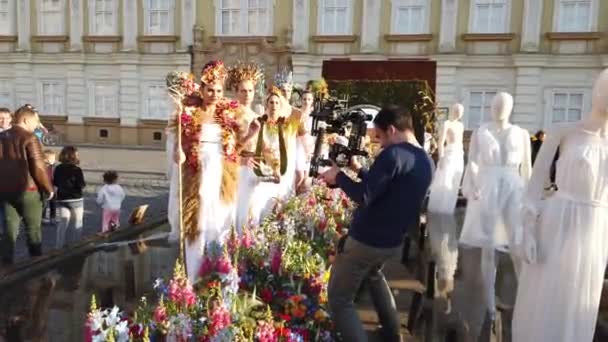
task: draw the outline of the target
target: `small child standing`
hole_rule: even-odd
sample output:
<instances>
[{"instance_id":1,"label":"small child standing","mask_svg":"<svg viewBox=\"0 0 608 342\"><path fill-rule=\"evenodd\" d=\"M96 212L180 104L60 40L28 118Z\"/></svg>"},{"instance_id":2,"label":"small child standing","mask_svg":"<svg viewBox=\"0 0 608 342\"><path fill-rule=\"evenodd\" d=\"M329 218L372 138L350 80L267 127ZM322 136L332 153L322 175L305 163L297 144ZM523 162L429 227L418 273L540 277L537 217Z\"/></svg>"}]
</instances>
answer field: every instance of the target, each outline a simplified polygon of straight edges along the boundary
<instances>
[{"instance_id":1,"label":"small child standing","mask_svg":"<svg viewBox=\"0 0 608 342\"><path fill-rule=\"evenodd\" d=\"M103 178L105 185L98 191L97 202L103 209L102 222L102 233L108 232L114 229L119 228L120 224L120 216L121 206L125 196L123 188L118 183L118 174L114 171L108 171L104 173Z\"/></svg>"},{"instance_id":2,"label":"small child standing","mask_svg":"<svg viewBox=\"0 0 608 342\"><path fill-rule=\"evenodd\" d=\"M56 218L56 204L53 198L49 200L45 200L43 208L42 217L43 222L48 223L55 224ZM56 165L56 153L51 150L45 150L43 152L47 170L47 175L52 185L53 183L53 179L54 169ZM48 210L48 217L47 214L47 208Z\"/></svg>"}]
</instances>

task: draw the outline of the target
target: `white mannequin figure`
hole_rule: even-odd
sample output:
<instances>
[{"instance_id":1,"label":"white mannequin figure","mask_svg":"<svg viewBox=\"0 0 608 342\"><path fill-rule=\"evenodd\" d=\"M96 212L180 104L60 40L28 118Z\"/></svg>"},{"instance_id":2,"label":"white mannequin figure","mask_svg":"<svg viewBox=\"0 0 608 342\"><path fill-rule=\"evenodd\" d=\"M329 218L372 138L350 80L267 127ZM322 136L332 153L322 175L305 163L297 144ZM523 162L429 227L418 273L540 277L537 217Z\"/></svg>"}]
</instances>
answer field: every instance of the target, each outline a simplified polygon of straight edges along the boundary
<instances>
[{"instance_id":1,"label":"white mannequin figure","mask_svg":"<svg viewBox=\"0 0 608 342\"><path fill-rule=\"evenodd\" d=\"M433 181L430 187L430 192L427 217L428 221L428 228L433 255L437 265L438 288L441 292L445 291L449 292L453 289L454 275L457 267L458 251L458 239L456 235L457 226L454 214L464 168L463 136L464 126L460 120L464 112L464 108L460 103L456 103L451 108L447 119L443 124L439 133L438 148L439 159Z\"/></svg>"},{"instance_id":2,"label":"white mannequin figure","mask_svg":"<svg viewBox=\"0 0 608 342\"><path fill-rule=\"evenodd\" d=\"M517 296L513 322L513 341L565 341L589 342L593 340L608 254L608 69L601 73L594 86L591 113L579 122L560 124L549 131L536 160L532 177L524 198L524 240L522 252L528 264L523 265ZM557 191L548 197L545 193L544 185L549 176L552 161L558 146L560 153L556 176Z\"/></svg>"},{"instance_id":3,"label":"white mannequin figure","mask_svg":"<svg viewBox=\"0 0 608 342\"><path fill-rule=\"evenodd\" d=\"M464 107L458 103L453 105L450 111L448 120L443 123L439 137L438 147L439 161L433 182L430 188L430 196L429 200L428 211L435 213L452 214L455 208L463 172L464 166L463 138L464 126L460 120L464 112Z\"/></svg>"},{"instance_id":4,"label":"white mannequin figure","mask_svg":"<svg viewBox=\"0 0 608 342\"><path fill-rule=\"evenodd\" d=\"M469 151L469 159L463 182L463 193L468 199L467 211L460 240L461 244L482 248L481 268L490 319L493 319L495 314L495 286L496 270L495 251L510 252L513 247L516 233L521 233L521 222L520 218L521 200L525 186L531 174L531 153L529 132L508 122L513 106L513 98L509 93L500 92L494 98L491 106L493 121L482 125L472 134ZM511 254L517 275L520 267L520 261Z\"/></svg>"}]
</instances>

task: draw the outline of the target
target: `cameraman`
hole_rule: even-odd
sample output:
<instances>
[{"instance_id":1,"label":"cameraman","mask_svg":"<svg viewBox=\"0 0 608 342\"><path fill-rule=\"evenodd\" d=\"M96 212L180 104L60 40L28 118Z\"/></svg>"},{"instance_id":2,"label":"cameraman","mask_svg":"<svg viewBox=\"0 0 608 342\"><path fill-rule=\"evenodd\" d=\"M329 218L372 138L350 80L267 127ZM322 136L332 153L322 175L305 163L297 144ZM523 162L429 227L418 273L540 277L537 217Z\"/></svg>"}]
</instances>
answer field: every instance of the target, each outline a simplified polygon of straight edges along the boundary
<instances>
[{"instance_id":1,"label":"cameraman","mask_svg":"<svg viewBox=\"0 0 608 342\"><path fill-rule=\"evenodd\" d=\"M401 341L400 330L400 323L395 302L382 271L383 264L390 258L400 255L405 233L416 222L421 210L422 203L432 178L432 164L427 154L415 140L411 114L394 106L389 106L380 110L373 121L377 138L383 149L368 171L360 168L354 161L351 166L358 174L359 182L355 182L342 172L335 165L320 176L328 185L336 185L358 204L342 252L338 254L332 268L328 289L329 308L337 330L345 341L354 342L367 341L367 335L357 314L354 304L355 295L362 283L366 281L382 327L383 341Z\"/></svg>"}]
</instances>

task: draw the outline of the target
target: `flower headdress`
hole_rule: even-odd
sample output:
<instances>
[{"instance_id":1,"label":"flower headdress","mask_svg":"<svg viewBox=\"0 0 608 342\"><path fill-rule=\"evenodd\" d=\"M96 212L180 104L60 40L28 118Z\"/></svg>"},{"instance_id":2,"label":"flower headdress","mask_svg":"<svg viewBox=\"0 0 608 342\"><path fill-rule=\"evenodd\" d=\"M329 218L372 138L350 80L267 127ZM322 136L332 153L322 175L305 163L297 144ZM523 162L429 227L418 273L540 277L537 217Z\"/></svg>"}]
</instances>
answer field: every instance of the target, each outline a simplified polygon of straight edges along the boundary
<instances>
[{"instance_id":1,"label":"flower headdress","mask_svg":"<svg viewBox=\"0 0 608 342\"><path fill-rule=\"evenodd\" d=\"M283 68L280 72L275 75L274 82L277 87L285 87L283 86L292 87L292 89L294 85L293 80L293 75L292 71L288 70L287 68Z\"/></svg>"},{"instance_id":2,"label":"flower headdress","mask_svg":"<svg viewBox=\"0 0 608 342\"><path fill-rule=\"evenodd\" d=\"M325 80L326 79L322 78L318 80L312 80L307 83L307 89L305 90L309 91L314 94L315 97L321 99L325 99L329 96L329 92L328 85Z\"/></svg>"},{"instance_id":3,"label":"flower headdress","mask_svg":"<svg viewBox=\"0 0 608 342\"><path fill-rule=\"evenodd\" d=\"M273 96L277 96L281 99L283 98L283 94L281 90L276 86L272 86L268 91L266 98L266 103L270 97Z\"/></svg>"},{"instance_id":4,"label":"flower headdress","mask_svg":"<svg viewBox=\"0 0 608 342\"><path fill-rule=\"evenodd\" d=\"M262 69L257 64L251 63L246 64L246 63L239 62L228 70L228 83L229 87L235 90L239 83L246 81L252 81L254 85L258 83L264 77Z\"/></svg>"},{"instance_id":5,"label":"flower headdress","mask_svg":"<svg viewBox=\"0 0 608 342\"><path fill-rule=\"evenodd\" d=\"M204 84L211 84L217 82L224 83L227 77L227 72L223 62L220 60L216 60L208 63L203 67L201 74L201 82Z\"/></svg>"},{"instance_id":6,"label":"flower headdress","mask_svg":"<svg viewBox=\"0 0 608 342\"><path fill-rule=\"evenodd\" d=\"M193 75L186 72L180 71L173 71L168 73L166 77L166 83L167 89L170 95L180 98L191 95L198 90L199 86L194 81Z\"/></svg>"}]
</instances>

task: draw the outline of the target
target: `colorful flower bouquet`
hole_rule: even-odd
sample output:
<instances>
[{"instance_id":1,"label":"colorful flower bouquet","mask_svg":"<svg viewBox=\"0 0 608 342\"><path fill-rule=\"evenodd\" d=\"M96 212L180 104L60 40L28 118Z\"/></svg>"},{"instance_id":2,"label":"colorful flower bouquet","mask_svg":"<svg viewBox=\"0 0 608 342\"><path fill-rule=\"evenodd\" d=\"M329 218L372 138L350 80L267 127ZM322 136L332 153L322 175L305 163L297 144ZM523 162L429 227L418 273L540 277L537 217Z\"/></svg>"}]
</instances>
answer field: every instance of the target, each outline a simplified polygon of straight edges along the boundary
<instances>
[{"instance_id":1,"label":"colorful flower bouquet","mask_svg":"<svg viewBox=\"0 0 608 342\"><path fill-rule=\"evenodd\" d=\"M334 246L347 226L353 207L340 191L315 186L309 193L292 198L278 206L272 214L258 227L245 229L240 235L233 231L223 245L211 244L207 246L197 282L191 285L182 267L177 263L172 279L167 282L159 278L154 285L158 298L157 305L151 305L144 297L135 311L128 316L117 309L103 310L97 308L94 301L87 322L87 341L250 341L271 342L336 341L329 315L326 309L329 266L335 251Z\"/></svg>"}]
</instances>

